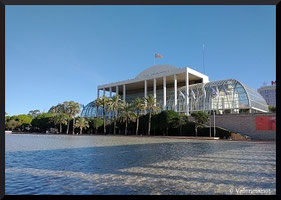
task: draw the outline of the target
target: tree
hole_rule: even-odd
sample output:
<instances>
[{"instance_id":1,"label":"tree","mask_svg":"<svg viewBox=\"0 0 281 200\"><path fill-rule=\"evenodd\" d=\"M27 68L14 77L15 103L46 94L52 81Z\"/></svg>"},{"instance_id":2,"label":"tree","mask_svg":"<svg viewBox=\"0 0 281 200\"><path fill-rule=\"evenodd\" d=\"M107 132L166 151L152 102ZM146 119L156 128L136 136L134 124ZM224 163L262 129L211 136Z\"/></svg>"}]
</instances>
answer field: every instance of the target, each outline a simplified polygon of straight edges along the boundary
<instances>
[{"instance_id":1,"label":"tree","mask_svg":"<svg viewBox=\"0 0 281 200\"><path fill-rule=\"evenodd\" d=\"M58 113L54 115L52 119L52 120L55 125L59 125L60 129L59 128L59 133L62 133L62 125L66 125L69 118L66 114L62 113Z\"/></svg>"},{"instance_id":2,"label":"tree","mask_svg":"<svg viewBox=\"0 0 281 200\"><path fill-rule=\"evenodd\" d=\"M135 119L135 113L133 112L132 105L127 103L123 103L121 107L121 113L120 117L123 122L125 122L125 135L127 135L127 132L128 122L130 122L130 121Z\"/></svg>"},{"instance_id":3,"label":"tree","mask_svg":"<svg viewBox=\"0 0 281 200\"><path fill-rule=\"evenodd\" d=\"M276 111L276 107L272 106L268 106L270 112L275 113Z\"/></svg>"},{"instance_id":4,"label":"tree","mask_svg":"<svg viewBox=\"0 0 281 200\"><path fill-rule=\"evenodd\" d=\"M11 117L7 115L9 114L5 112L5 125L7 128L7 124Z\"/></svg>"},{"instance_id":5,"label":"tree","mask_svg":"<svg viewBox=\"0 0 281 200\"><path fill-rule=\"evenodd\" d=\"M49 109L48 113L65 113L66 114L67 113L66 108L66 107L68 104L69 103L65 103L68 101L64 101L66 102L62 104L61 103L57 104L59 105L53 106Z\"/></svg>"},{"instance_id":6,"label":"tree","mask_svg":"<svg viewBox=\"0 0 281 200\"><path fill-rule=\"evenodd\" d=\"M136 135L138 135L139 129L139 119L140 115L145 109L145 107L144 100L138 97L138 98L135 99L132 104L133 104L134 109L136 113Z\"/></svg>"},{"instance_id":7,"label":"tree","mask_svg":"<svg viewBox=\"0 0 281 200\"><path fill-rule=\"evenodd\" d=\"M172 124L173 124L172 126L176 128L179 128L180 130L180 134L182 137L182 130L183 126L187 124L188 122L188 116L187 116L183 113L182 113L178 115L178 117L171 119L173 120Z\"/></svg>"},{"instance_id":8,"label":"tree","mask_svg":"<svg viewBox=\"0 0 281 200\"><path fill-rule=\"evenodd\" d=\"M205 112L199 111L197 112L190 113L192 114L190 115L194 118L195 122L195 131L197 137L197 131L198 127L203 125L204 123L208 122L208 116Z\"/></svg>"},{"instance_id":9,"label":"tree","mask_svg":"<svg viewBox=\"0 0 281 200\"><path fill-rule=\"evenodd\" d=\"M104 130L104 134L106 134L106 129L105 116L105 112L106 112L109 100L104 94L103 96L98 98L96 101L96 105L98 105L103 108L103 120Z\"/></svg>"},{"instance_id":10,"label":"tree","mask_svg":"<svg viewBox=\"0 0 281 200\"><path fill-rule=\"evenodd\" d=\"M157 126L158 124L159 128L163 130L163 134L164 133L166 132L166 136L167 134L168 136L169 128L173 127L177 128L179 120L179 114L176 112L172 110L165 110L158 114L157 119L158 117L158 121Z\"/></svg>"},{"instance_id":11,"label":"tree","mask_svg":"<svg viewBox=\"0 0 281 200\"><path fill-rule=\"evenodd\" d=\"M71 100L68 108L69 110L70 117L73 118L73 125L72 134L74 134L75 116L80 113L80 104L76 102L72 101Z\"/></svg>"},{"instance_id":12,"label":"tree","mask_svg":"<svg viewBox=\"0 0 281 200\"><path fill-rule=\"evenodd\" d=\"M52 117L53 118L55 114L51 113L41 113L32 120L31 125L35 128L39 128L41 132L42 130L44 133L47 129L53 127L54 123L53 125L53 121Z\"/></svg>"},{"instance_id":13,"label":"tree","mask_svg":"<svg viewBox=\"0 0 281 200\"><path fill-rule=\"evenodd\" d=\"M56 109L64 112L64 113L68 115L69 119L67 123L67 135L69 132L69 125L72 118L73 122L72 134L74 134L74 117L78 114L80 113L80 104L76 102L72 101L65 101L62 106L58 106L60 107Z\"/></svg>"},{"instance_id":14,"label":"tree","mask_svg":"<svg viewBox=\"0 0 281 200\"><path fill-rule=\"evenodd\" d=\"M19 122L22 125L20 125L22 130L24 130L27 126L28 128L32 125L31 124L33 117L31 115L21 114L20 115L12 116L11 119L13 119Z\"/></svg>"},{"instance_id":15,"label":"tree","mask_svg":"<svg viewBox=\"0 0 281 200\"><path fill-rule=\"evenodd\" d=\"M119 95L118 94L113 97L109 99L108 104L108 109L109 111L113 111L114 115L114 136L116 133L116 126L117 116L117 112L120 107L121 103L122 100L121 100Z\"/></svg>"},{"instance_id":16,"label":"tree","mask_svg":"<svg viewBox=\"0 0 281 200\"><path fill-rule=\"evenodd\" d=\"M21 124L20 122L13 119L11 120L10 120L6 123L6 127L8 130L12 130L12 131L16 128L22 125Z\"/></svg>"},{"instance_id":17,"label":"tree","mask_svg":"<svg viewBox=\"0 0 281 200\"><path fill-rule=\"evenodd\" d=\"M40 115L40 110L36 109L38 110L33 110L29 111L28 115L32 115L30 116L36 117L39 113Z\"/></svg>"},{"instance_id":18,"label":"tree","mask_svg":"<svg viewBox=\"0 0 281 200\"><path fill-rule=\"evenodd\" d=\"M146 109L148 111L149 115L148 131L148 135L150 135L151 123L151 116L152 112L153 112L159 109L155 101L157 100L151 95L149 95L146 99L145 97Z\"/></svg>"},{"instance_id":19,"label":"tree","mask_svg":"<svg viewBox=\"0 0 281 200\"><path fill-rule=\"evenodd\" d=\"M74 126L76 128L80 128L80 134L82 134L82 130L85 128L88 128L89 126L87 119L86 121L85 118L79 117L77 118L75 118L77 119L73 121L75 121Z\"/></svg>"},{"instance_id":20,"label":"tree","mask_svg":"<svg viewBox=\"0 0 281 200\"><path fill-rule=\"evenodd\" d=\"M88 118L87 121L88 119L89 126L94 128L95 129L95 133L97 133L98 128L102 126L103 124L103 120L99 118Z\"/></svg>"}]
</instances>

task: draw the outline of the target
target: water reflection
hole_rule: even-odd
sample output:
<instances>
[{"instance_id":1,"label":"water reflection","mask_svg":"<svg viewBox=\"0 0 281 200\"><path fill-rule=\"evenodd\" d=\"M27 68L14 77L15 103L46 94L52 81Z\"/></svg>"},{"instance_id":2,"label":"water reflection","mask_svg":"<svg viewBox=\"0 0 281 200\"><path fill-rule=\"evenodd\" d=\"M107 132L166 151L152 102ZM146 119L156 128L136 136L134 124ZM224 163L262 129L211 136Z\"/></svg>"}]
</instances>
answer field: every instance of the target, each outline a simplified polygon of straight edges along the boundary
<instances>
[{"instance_id":1,"label":"water reflection","mask_svg":"<svg viewBox=\"0 0 281 200\"><path fill-rule=\"evenodd\" d=\"M13 151L13 141L18 137L14 135L10 138L6 138L6 143L10 150L6 152L6 194L13 194L194 194L204 194L229 193L229 187L245 187L268 188L275 192L275 143L269 143L201 141L176 140L160 139L152 141L148 139L116 137L78 137L76 142L64 136L48 137L48 144L44 143L42 137L26 135L17 138L25 137L23 147L15 146ZM59 149L57 141L61 141L64 148ZM257 150L266 154L261 153L256 158ZM43 146L42 150L38 150L39 145ZM93 143L89 142L90 139L96 141ZM30 145L30 151L26 150ZM21 147L25 151L20 151Z\"/></svg>"}]
</instances>

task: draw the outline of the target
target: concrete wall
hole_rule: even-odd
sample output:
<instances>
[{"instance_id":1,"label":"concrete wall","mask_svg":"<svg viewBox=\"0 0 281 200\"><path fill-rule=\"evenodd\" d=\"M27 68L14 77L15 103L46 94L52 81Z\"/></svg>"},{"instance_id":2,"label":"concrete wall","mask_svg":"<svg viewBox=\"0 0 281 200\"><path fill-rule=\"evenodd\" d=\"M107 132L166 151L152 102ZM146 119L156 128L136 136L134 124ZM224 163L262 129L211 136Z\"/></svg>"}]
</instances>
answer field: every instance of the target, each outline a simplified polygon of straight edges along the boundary
<instances>
[{"instance_id":1,"label":"concrete wall","mask_svg":"<svg viewBox=\"0 0 281 200\"><path fill-rule=\"evenodd\" d=\"M264 114L260 114L254 113L252 114L234 114L220 115L216 115L215 118L216 126L218 126L243 135L247 135L251 137L252 139L261 140L276 140L276 131L270 130L256 130L256 120L255 122L256 117L261 116L276 117L276 114L268 113ZM211 117L212 127L213 125L213 114Z\"/></svg>"}]
</instances>

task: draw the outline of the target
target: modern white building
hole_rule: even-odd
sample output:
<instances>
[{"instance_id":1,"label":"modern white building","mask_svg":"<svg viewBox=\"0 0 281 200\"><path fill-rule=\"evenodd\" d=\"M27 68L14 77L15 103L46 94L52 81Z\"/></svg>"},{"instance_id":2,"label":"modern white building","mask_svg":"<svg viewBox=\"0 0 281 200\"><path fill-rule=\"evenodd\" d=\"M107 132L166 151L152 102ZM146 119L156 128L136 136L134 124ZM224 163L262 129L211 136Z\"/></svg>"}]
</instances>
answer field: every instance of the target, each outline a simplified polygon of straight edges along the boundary
<instances>
[{"instance_id":1,"label":"modern white building","mask_svg":"<svg viewBox=\"0 0 281 200\"><path fill-rule=\"evenodd\" d=\"M189 85L197 83L205 83L209 82L209 77L199 72L187 67L182 68L178 68L171 65L155 65L141 72L138 76L133 79L111 83L103 85L98 86L98 93L97 95L99 98L101 90L105 95L105 91L109 91L109 97L111 97L113 93L121 95L123 100L127 102L131 102L137 97L146 97L150 94L152 94L158 103L166 110L167 104L167 91L170 98L172 91L174 99L172 106L168 101L168 107L173 110L178 111L178 87L184 86L187 88L184 92L185 96L189 96ZM188 106L186 106L184 112L187 114L189 114ZM189 100L190 99L186 98L186 105L189 105Z\"/></svg>"},{"instance_id":2,"label":"modern white building","mask_svg":"<svg viewBox=\"0 0 281 200\"><path fill-rule=\"evenodd\" d=\"M267 103L268 105L276 107L276 86L277 85L273 84L268 86L263 86L258 89L258 91L263 97Z\"/></svg>"},{"instance_id":3,"label":"modern white building","mask_svg":"<svg viewBox=\"0 0 281 200\"><path fill-rule=\"evenodd\" d=\"M116 94L119 94L124 101L129 103L138 97L142 98L152 94L156 100L157 105L163 110L172 110L190 115L189 114L194 111L203 111L208 112L215 111L219 114L226 113L255 112L268 112L268 108L265 101L258 92L233 79L229 79L220 81L209 82L209 78L208 76L188 67L179 68L171 65L154 65L138 74L135 78L127 80L100 85L97 88L97 97L104 95L111 97ZM102 108L97 109L95 105L95 100L84 107L81 114L85 117L94 117L98 115L102 115Z\"/></svg>"}]
</instances>

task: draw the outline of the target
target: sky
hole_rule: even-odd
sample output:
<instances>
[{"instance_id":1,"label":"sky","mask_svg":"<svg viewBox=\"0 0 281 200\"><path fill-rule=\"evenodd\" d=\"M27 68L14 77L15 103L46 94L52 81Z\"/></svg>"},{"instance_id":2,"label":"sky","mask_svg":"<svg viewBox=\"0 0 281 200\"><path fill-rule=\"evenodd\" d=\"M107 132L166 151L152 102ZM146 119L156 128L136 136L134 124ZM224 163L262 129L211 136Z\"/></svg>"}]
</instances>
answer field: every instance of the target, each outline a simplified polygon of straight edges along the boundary
<instances>
[{"instance_id":1,"label":"sky","mask_svg":"<svg viewBox=\"0 0 281 200\"><path fill-rule=\"evenodd\" d=\"M205 46L204 60L205 64L205 72L209 77L210 81L221 80L231 78L236 79L254 89L260 88L264 82L269 83L276 80L276 6L207 6L202 5L194 6L171 6L165 5L143 6L112 6L108 5L84 6L21 6L7 5L6 10L6 34L5 103L6 111L9 115L26 114L31 110L38 109L42 112L47 112L51 106L70 100L86 105L97 97L97 85L134 78L142 71L154 64L154 52L159 53L164 57L156 60L156 64L169 64L179 67L189 67L203 73L203 53L202 46Z\"/></svg>"}]
</instances>

